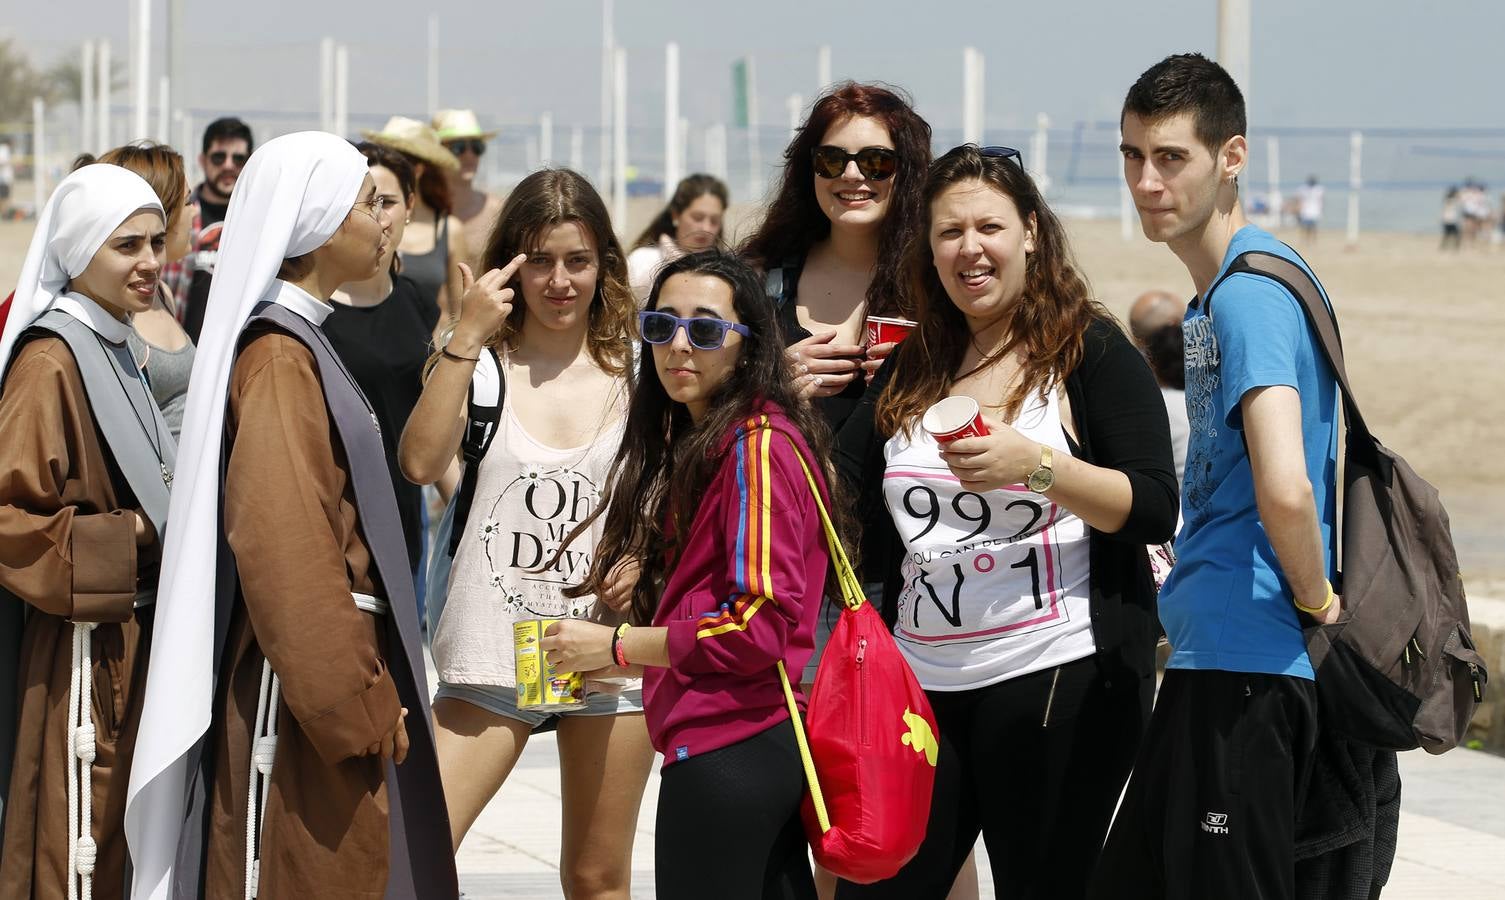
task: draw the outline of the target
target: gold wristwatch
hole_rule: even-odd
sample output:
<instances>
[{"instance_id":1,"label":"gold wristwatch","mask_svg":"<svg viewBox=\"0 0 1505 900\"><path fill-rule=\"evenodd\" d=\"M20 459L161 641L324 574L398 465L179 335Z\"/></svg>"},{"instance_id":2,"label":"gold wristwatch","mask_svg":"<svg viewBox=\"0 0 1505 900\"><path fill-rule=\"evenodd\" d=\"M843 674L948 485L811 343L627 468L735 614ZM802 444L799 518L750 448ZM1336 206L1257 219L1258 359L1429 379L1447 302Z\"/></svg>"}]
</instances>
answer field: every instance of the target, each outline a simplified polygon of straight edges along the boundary
<instances>
[{"instance_id":1,"label":"gold wristwatch","mask_svg":"<svg viewBox=\"0 0 1505 900\"><path fill-rule=\"evenodd\" d=\"M1053 452L1051 446L1041 445L1039 465L1027 478L1026 485L1031 491L1042 494L1053 486L1054 481L1053 462Z\"/></svg>"}]
</instances>

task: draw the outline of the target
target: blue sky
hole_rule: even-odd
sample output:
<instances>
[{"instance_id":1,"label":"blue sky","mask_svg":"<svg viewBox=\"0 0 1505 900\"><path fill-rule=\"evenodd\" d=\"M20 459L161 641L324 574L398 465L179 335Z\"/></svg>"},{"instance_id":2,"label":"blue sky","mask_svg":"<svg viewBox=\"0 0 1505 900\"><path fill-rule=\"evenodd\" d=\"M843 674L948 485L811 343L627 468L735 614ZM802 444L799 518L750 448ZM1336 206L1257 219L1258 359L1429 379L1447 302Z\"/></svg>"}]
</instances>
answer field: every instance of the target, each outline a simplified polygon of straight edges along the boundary
<instances>
[{"instance_id":1,"label":"blue sky","mask_svg":"<svg viewBox=\"0 0 1505 900\"><path fill-rule=\"evenodd\" d=\"M663 43L674 39L682 46L683 114L698 124L729 116L731 60L747 52L756 57L762 118L767 125L785 122L784 98L798 92L808 104L815 91L816 47L830 44L835 78L879 79L903 85L937 129L960 127L961 47L971 43L987 56L986 117L992 127L1024 127L1045 111L1056 125L1115 117L1123 92L1139 71L1170 51L1214 49L1217 0L940 3L913 0L716 2L676 0L617 0L617 41L629 51L630 117L647 126L658 119L663 99ZM547 109L560 125L599 119L600 0L403 2L368 0L359 3L186 0L187 103L199 109L316 111L318 104L318 43L327 34L351 46L351 116L424 111L427 14L441 16L441 103L473 107L491 121L528 122ZM1505 126L1498 59L1505 36L1505 4L1478 0L1253 0L1252 124L1380 127ZM117 60L125 56L127 4L122 0L65 0L60 5L11 3L0 31L16 38L42 63L69 53L86 37L109 37ZM152 0L159 61L167 0Z\"/></svg>"}]
</instances>

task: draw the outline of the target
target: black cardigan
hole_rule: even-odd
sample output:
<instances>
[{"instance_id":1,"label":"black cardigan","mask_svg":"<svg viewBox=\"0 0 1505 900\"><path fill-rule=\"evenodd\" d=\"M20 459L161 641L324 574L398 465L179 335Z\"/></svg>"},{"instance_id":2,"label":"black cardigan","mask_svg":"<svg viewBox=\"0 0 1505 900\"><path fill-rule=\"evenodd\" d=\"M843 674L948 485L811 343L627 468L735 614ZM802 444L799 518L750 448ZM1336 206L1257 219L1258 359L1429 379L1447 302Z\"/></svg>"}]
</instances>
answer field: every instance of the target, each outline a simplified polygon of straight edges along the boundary
<instances>
[{"instance_id":1,"label":"black cardigan","mask_svg":"<svg viewBox=\"0 0 1505 900\"><path fill-rule=\"evenodd\" d=\"M1154 671L1154 647L1161 632L1156 610L1156 596L1145 547L1172 539L1178 515L1178 494L1167 417L1161 394L1147 363L1114 322L1098 319L1086 331L1082 362L1066 377L1066 387L1078 439L1069 443L1077 459L1123 472L1130 481L1133 500L1127 520L1113 535L1089 528L1090 612L1098 654L1117 651L1119 660L1137 675L1147 675ZM882 497L885 435L877 432L875 415L877 401L895 370L902 367L906 352L918 352L918 342L901 344L881 369L836 437L836 466L849 492L856 498L858 514L868 535L863 544L867 553L881 552L880 557L863 559L864 581L883 581L886 619L893 625L904 548Z\"/></svg>"}]
</instances>

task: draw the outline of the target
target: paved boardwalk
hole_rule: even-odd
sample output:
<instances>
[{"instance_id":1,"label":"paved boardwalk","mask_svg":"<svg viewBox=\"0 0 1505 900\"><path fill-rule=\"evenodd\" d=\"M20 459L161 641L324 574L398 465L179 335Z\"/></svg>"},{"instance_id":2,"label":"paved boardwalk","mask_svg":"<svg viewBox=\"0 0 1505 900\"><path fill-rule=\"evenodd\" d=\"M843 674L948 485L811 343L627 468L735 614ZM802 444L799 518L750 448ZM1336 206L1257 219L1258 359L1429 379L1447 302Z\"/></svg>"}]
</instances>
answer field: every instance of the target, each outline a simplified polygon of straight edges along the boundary
<instances>
[{"instance_id":1,"label":"paved boardwalk","mask_svg":"<svg viewBox=\"0 0 1505 900\"><path fill-rule=\"evenodd\" d=\"M1431 900L1435 898L1505 898L1505 759L1462 749L1439 757L1431 757L1419 751L1402 755L1403 799L1398 856L1384 900ZM558 877L560 837L560 797L556 747L552 734L534 737L507 785L482 814L459 854L460 882L468 900L562 897ZM654 897L653 850L657 781L655 769L640 814L633 863L633 898ZM984 873L982 897L995 897ZM980 864L986 874L985 852L980 848Z\"/></svg>"}]
</instances>

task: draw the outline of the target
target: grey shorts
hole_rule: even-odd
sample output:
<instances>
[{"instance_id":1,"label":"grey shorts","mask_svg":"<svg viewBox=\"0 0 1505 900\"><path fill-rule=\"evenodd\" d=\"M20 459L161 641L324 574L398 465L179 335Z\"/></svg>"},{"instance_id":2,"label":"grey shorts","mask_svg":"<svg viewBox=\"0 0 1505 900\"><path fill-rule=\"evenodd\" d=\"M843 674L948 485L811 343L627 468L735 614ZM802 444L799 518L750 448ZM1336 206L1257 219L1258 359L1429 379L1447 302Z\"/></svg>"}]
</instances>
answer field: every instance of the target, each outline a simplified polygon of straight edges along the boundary
<instances>
[{"instance_id":1,"label":"grey shorts","mask_svg":"<svg viewBox=\"0 0 1505 900\"><path fill-rule=\"evenodd\" d=\"M516 688L498 685L453 684L440 681L434 699L446 698L465 702L499 716L519 721L535 729L547 724L552 725L559 718L566 716L605 716L643 712L641 687L623 691L619 694L596 692L587 694L587 705L560 709L536 708L521 710L516 706Z\"/></svg>"}]
</instances>

